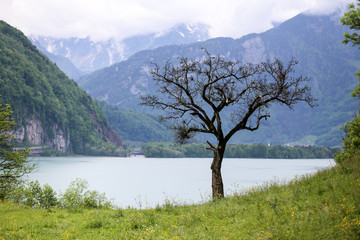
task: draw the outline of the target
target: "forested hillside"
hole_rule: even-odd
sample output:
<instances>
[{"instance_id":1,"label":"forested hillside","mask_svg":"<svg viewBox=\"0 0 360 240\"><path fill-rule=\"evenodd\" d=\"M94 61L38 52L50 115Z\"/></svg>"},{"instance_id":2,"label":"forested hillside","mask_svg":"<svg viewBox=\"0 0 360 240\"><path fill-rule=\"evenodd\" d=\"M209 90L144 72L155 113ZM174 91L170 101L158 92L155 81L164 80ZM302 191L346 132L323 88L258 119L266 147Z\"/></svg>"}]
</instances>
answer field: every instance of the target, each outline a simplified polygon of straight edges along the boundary
<instances>
[{"instance_id":1,"label":"forested hillside","mask_svg":"<svg viewBox=\"0 0 360 240\"><path fill-rule=\"evenodd\" d=\"M193 58L200 58L205 54L203 48L216 55L220 54L230 59L256 63L271 58L278 58L285 62L293 57L300 62L295 69L297 75L302 75L309 78L314 97L319 98L318 107L311 109L304 105L297 105L293 111L276 106L272 106L271 117L268 121L268 126L263 126L256 132L243 132L235 135L233 143L260 143L285 144L289 143L306 145L313 144L324 146L337 146L341 144L341 132L340 127L353 117L353 113L357 108L357 103L349 94L357 82L354 72L360 65L360 55L355 53L350 46L345 46L341 43L343 34L348 29L340 24L340 13L327 16L318 16L301 14L264 33L247 35L239 39L225 38L216 38L203 42L179 46L170 46L137 53L125 61L95 72L80 79L79 84L92 96L113 105L123 108L154 113L151 109L142 108L138 106L140 96L156 90L150 72L153 62L163 66L167 60L175 60L182 56Z\"/></svg>"},{"instance_id":2,"label":"forested hillside","mask_svg":"<svg viewBox=\"0 0 360 240\"><path fill-rule=\"evenodd\" d=\"M121 109L115 106L110 105L102 102L103 107L107 118L112 129L116 130L121 136L123 140L127 140L136 142L140 142L144 143L152 141L167 141L171 140L171 132L167 129L167 124L163 122L159 122L158 117L148 113L144 113L131 110L127 109Z\"/></svg>"},{"instance_id":3,"label":"forested hillside","mask_svg":"<svg viewBox=\"0 0 360 240\"><path fill-rule=\"evenodd\" d=\"M73 81L68 78L63 72L44 55L38 51L26 37L19 31L1 20L0 26L0 100L5 104L10 104L13 111L16 124L15 140L23 145L45 145L59 152L65 153L88 154L115 154L121 143L119 135L108 128L107 120L99 105Z\"/></svg>"}]
</instances>

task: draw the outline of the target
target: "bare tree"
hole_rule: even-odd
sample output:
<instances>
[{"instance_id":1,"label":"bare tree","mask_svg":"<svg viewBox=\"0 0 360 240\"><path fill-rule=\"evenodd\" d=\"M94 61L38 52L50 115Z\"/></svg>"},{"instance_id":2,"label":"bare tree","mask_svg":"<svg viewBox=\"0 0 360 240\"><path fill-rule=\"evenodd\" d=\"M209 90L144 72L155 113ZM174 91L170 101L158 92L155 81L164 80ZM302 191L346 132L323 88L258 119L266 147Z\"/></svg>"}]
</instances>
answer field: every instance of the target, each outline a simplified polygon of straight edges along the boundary
<instances>
[{"instance_id":1,"label":"bare tree","mask_svg":"<svg viewBox=\"0 0 360 240\"><path fill-rule=\"evenodd\" d=\"M163 119L172 120L176 138L183 144L197 133L211 134L216 137L217 144L213 144L207 141L208 149L214 152L213 161L211 165L212 175L212 190L213 198L224 197L223 181L221 174L221 167L227 143L235 133L241 130L257 130L262 122L266 120L270 115L268 110L271 103L280 103L291 109L298 102L303 101L313 107L316 100L312 97L310 89L305 83L309 79L302 77L293 77L294 67L297 63L293 58L285 66L278 58L272 62L270 60L257 64L242 64L236 61L226 60L220 56L214 56L205 50L205 57L197 60L192 60L182 57L175 65L169 61L161 69L156 63L152 73L153 79L156 83L160 94L143 96L141 105L150 106L164 110ZM231 117L232 127L228 129L224 128L222 122L223 117Z\"/></svg>"}]
</instances>

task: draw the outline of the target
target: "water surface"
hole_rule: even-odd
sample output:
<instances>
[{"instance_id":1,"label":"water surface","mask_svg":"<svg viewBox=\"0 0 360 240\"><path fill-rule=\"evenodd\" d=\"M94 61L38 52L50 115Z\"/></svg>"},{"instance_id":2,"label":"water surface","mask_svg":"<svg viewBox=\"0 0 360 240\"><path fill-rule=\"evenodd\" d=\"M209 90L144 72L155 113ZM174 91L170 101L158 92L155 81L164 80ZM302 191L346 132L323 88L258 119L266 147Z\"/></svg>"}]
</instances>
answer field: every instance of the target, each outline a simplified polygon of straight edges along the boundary
<instances>
[{"instance_id":1,"label":"water surface","mask_svg":"<svg viewBox=\"0 0 360 240\"><path fill-rule=\"evenodd\" d=\"M128 158L104 157L39 157L34 159L39 165L38 170L30 175L30 179L37 179L42 184L49 184L58 193L64 192L71 182L77 178L86 179L90 185L89 189L105 192L107 197L113 199L116 204L122 207L135 207L139 208L154 207L158 204L163 204L167 200L183 203L196 203L209 200L211 193L211 172L210 167L212 159L208 158L146 158L140 156ZM278 159L224 159L222 170L225 194L230 194L237 190L274 180L282 181L291 179L298 175L313 173L320 169L336 165L332 159L296 159L292 160Z\"/></svg>"}]
</instances>

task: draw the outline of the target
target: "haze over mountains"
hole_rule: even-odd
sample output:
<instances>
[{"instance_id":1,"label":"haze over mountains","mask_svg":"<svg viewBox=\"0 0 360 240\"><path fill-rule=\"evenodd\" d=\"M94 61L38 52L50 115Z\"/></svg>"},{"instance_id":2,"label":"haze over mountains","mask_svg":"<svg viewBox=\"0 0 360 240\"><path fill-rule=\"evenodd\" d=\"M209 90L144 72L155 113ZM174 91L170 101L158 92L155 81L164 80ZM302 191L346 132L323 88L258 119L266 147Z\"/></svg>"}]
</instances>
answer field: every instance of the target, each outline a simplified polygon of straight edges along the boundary
<instances>
[{"instance_id":1,"label":"haze over mountains","mask_svg":"<svg viewBox=\"0 0 360 240\"><path fill-rule=\"evenodd\" d=\"M154 49L161 46L172 45L178 45L207 40L209 37L208 26L199 23L197 24L179 24L170 29L160 32L143 35L138 35L121 40L111 39L101 42L95 42L88 38L74 38L60 39L44 36L31 36L30 39L37 47L53 61L57 63L67 75L75 79L79 78L80 76L111 65L124 60L141 50ZM69 65L69 60L76 68L80 71L76 71L73 67Z\"/></svg>"},{"instance_id":2,"label":"haze over mountains","mask_svg":"<svg viewBox=\"0 0 360 240\"><path fill-rule=\"evenodd\" d=\"M259 62L269 58L278 58L285 62L294 57L299 61L295 75L302 75L310 78L309 84L313 90L314 96L319 99L319 106L313 109L303 105L296 106L294 112L280 106L273 106L272 113L268 126L263 126L256 132L243 132L235 136L233 143L312 144L327 146L335 146L340 144L341 126L351 118L358 107L356 100L351 98L350 93L358 83L354 73L360 67L360 57L352 47L341 44L344 32L349 30L340 24L340 12L325 16L318 16L301 14L264 33L247 35L238 39L226 38L207 39L207 27L190 28L185 25L180 25L164 34L154 34L139 36L125 40L119 45L111 44L111 40L99 45L91 43L90 39L48 40L37 38L38 43L43 42L43 49L51 50L54 54L59 52L62 57L81 56L86 60L73 63L89 65L87 71L108 65L77 80L80 86L84 89L93 97L119 108L139 111L153 113L151 109L142 108L138 106L140 95L155 91L155 86L152 81L150 70L153 66L152 62L162 65L169 59L175 60L181 56L193 58L201 58L204 54L203 47L213 54L219 54L231 59L237 59L244 62ZM110 121L111 126L118 125L118 130L131 138L132 134L118 124ZM94 52L99 52L98 58L94 58ZM136 123L139 128L146 124ZM86 61L90 59L93 66ZM83 49L93 49L87 52ZM115 122L117 117L112 115ZM225 125L231 122L227 121Z\"/></svg>"}]
</instances>

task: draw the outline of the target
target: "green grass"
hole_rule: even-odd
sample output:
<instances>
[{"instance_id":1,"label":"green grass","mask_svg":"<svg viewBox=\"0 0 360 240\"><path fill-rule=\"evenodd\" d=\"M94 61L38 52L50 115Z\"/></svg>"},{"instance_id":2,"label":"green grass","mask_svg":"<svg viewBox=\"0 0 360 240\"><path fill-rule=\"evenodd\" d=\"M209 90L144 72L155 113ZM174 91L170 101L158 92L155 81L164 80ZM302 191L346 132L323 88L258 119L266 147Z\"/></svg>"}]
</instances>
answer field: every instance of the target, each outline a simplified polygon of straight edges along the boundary
<instances>
[{"instance_id":1,"label":"green grass","mask_svg":"<svg viewBox=\"0 0 360 240\"><path fill-rule=\"evenodd\" d=\"M299 178L284 186L279 183L271 183L239 193L227 198L199 205L185 206L179 206L169 203L159 208L142 210L128 209L86 209L75 211L59 209L37 209L22 207L9 202L0 203L0 239L360 239L360 181L359 158L356 158L356 164L352 163L342 167L337 166L331 169L321 171L314 175Z\"/></svg>"}]
</instances>

